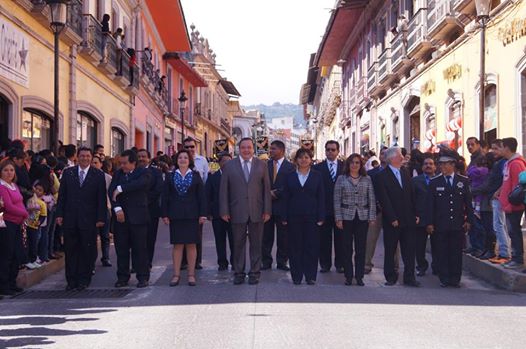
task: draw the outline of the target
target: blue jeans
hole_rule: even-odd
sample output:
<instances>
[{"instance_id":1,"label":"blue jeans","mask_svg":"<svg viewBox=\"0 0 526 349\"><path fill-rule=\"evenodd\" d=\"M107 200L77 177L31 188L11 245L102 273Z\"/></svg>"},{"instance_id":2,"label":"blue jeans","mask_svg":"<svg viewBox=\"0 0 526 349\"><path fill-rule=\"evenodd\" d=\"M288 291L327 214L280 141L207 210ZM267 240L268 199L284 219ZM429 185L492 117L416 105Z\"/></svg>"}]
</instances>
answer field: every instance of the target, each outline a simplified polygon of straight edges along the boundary
<instances>
[{"instance_id":1,"label":"blue jeans","mask_svg":"<svg viewBox=\"0 0 526 349\"><path fill-rule=\"evenodd\" d=\"M512 261L522 264L524 263L524 253L523 238L521 222L523 211L518 211L510 213L506 213L508 232L511 242L511 255Z\"/></svg>"},{"instance_id":2,"label":"blue jeans","mask_svg":"<svg viewBox=\"0 0 526 349\"><path fill-rule=\"evenodd\" d=\"M506 220L506 216L502 209L501 205L499 200L492 200L493 218L493 228L496 236L498 253L499 257L510 258L510 242L507 230Z\"/></svg>"}]
</instances>

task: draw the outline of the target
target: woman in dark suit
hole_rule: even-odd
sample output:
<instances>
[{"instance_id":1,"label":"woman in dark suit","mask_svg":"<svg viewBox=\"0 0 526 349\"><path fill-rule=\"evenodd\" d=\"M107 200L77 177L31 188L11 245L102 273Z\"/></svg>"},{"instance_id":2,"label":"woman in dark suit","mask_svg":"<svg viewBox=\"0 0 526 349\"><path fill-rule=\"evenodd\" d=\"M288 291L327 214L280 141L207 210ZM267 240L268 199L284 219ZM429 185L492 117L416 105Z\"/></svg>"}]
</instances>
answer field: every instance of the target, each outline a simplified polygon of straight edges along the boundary
<instances>
[{"instance_id":1,"label":"woman in dark suit","mask_svg":"<svg viewBox=\"0 0 526 349\"><path fill-rule=\"evenodd\" d=\"M290 269L293 282L297 285L301 284L304 276L308 285L315 285L320 246L320 236L319 230L326 216L325 197L322 175L315 170L311 170L312 156L308 150L300 149L296 152L295 161L298 169L287 176L284 189L285 209L285 218L283 224L288 226L288 240L290 264Z\"/></svg>"},{"instance_id":2,"label":"woman in dark suit","mask_svg":"<svg viewBox=\"0 0 526 349\"><path fill-rule=\"evenodd\" d=\"M194 287L196 283L195 274L195 268L197 253L196 244L199 240L199 225L204 223L206 219L206 209L205 205L206 201L204 187L202 180L198 172L193 170L194 165L193 160L190 154L187 150L181 150L174 157L175 167L173 172L167 175L162 194L161 216L165 224L169 224L170 228L170 243L174 245L172 257L173 257L174 273L169 286L174 286L179 285L181 265L183 254L183 250L185 247L188 260L188 284Z\"/></svg>"},{"instance_id":3,"label":"woman in dark suit","mask_svg":"<svg viewBox=\"0 0 526 349\"><path fill-rule=\"evenodd\" d=\"M376 217L376 201L371 177L367 176L361 156L355 153L349 156L344 165L344 174L338 177L335 185L334 198L335 220L337 227L343 230L344 272L346 278L345 285L352 285L353 275L356 279L356 284L360 286L364 286L363 280L364 274L367 233L369 224L374 224ZM353 268L353 251L354 253L354 271Z\"/></svg>"}]
</instances>

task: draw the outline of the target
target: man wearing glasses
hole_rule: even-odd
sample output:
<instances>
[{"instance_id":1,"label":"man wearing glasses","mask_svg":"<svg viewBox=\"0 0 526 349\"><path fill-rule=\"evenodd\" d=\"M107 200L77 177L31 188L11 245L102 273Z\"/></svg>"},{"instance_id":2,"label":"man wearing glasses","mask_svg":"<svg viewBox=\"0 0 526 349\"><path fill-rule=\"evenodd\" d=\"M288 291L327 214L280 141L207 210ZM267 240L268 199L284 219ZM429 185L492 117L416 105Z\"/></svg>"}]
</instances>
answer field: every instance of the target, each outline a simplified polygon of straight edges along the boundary
<instances>
[{"instance_id":1,"label":"man wearing glasses","mask_svg":"<svg viewBox=\"0 0 526 349\"><path fill-rule=\"evenodd\" d=\"M194 170L199 172L204 184L206 183L208 176L209 169L209 165L207 159L203 156L196 154L196 140L188 136L183 143L184 150L188 150L194 161ZM197 245L197 256L196 269L198 270L202 269L201 263L202 261L202 233L203 225L200 225L199 236L199 242ZM185 265L186 257L183 260L183 265Z\"/></svg>"},{"instance_id":2,"label":"man wearing glasses","mask_svg":"<svg viewBox=\"0 0 526 349\"><path fill-rule=\"evenodd\" d=\"M325 143L326 159L313 168L322 174L325 191L326 209L326 218L320 230L320 254L319 261L321 270L319 272L325 273L330 271L332 264L332 244L334 234L334 241L335 257L334 262L337 272L343 273L343 258L342 231L335 226L334 211L334 188L337 177L343 173L343 163L338 157L340 148L338 142L334 140L330 140Z\"/></svg>"}]
</instances>

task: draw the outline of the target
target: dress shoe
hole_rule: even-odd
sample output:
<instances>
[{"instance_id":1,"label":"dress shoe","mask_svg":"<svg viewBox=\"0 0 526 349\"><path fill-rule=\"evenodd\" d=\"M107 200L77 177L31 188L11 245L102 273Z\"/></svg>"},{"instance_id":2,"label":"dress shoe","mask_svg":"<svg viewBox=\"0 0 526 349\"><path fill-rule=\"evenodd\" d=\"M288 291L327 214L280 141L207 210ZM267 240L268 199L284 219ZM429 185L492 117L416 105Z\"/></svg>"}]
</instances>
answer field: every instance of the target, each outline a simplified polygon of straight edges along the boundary
<instances>
[{"instance_id":1,"label":"dress shoe","mask_svg":"<svg viewBox=\"0 0 526 349\"><path fill-rule=\"evenodd\" d=\"M285 271L290 271L290 268L286 265L279 265L278 264L277 269Z\"/></svg>"},{"instance_id":2,"label":"dress shoe","mask_svg":"<svg viewBox=\"0 0 526 349\"><path fill-rule=\"evenodd\" d=\"M255 285L259 283L259 277L255 276L249 276L249 282L248 280L249 285Z\"/></svg>"},{"instance_id":3,"label":"dress shoe","mask_svg":"<svg viewBox=\"0 0 526 349\"><path fill-rule=\"evenodd\" d=\"M244 283L245 281L245 276L243 275L236 275L234 278L234 282L233 280L234 285L240 285Z\"/></svg>"},{"instance_id":4,"label":"dress shoe","mask_svg":"<svg viewBox=\"0 0 526 349\"><path fill-rule=\"evenodd\" d=\"M102 266L105 267L112 267L112 265L110 261L108 260L102 260Z\"/></svg>"},{"instance_id":5,"label":"dress shoe","mask_svg":"<svg viewBox=\"0 0 526 349\"><path fill-rule=\"evenodd\" d=\"M352 284L352 278L350 279L346 279L344 284L348 286L351 286Z\"/></svg>"},{"instance_id":6,"label":"dress shoe","mask_svg":"<svg viewBox=\"0 0 526 349\"><path fill-rule=\"evenodd\" d=\"M194 275L188 275L188 285L191 286L196 286L196 280Z\"/></svg>"},{"instance_id":7,"label":"dress shoe","mask_svg":"<svg viewBox=\"0 0 526 349\"><path fill-rule=\"evenodd\" d=\"M169 284L170 287L174 287L178 285L180 280L180 277L178 276L173 276L172 279Z\"/></svg>"},{"instance_id":8,"label":"dress shoe","mask_svg":"<svg viewBox=\"0 0 526 349\"><path fill-rule=\"evenodd\" d=\"M202 270L203 268L201 264L196 264L195 269L198 270Z\"/></svg>"},{"instance_id":9,"label":"dress shoe","mask_svg":"<svg viewBox=\"0 0 526 349\"><path fill-rule=\"evenodd\" d=\"M300 285L301 284L301 280L299 281L293 281L293 284L296 285Z\"/></svg>"},{"instance_id":10,"label":"dress shoe","mask_svg":"<svg viewBox=\"0 0 526 349\"><path fill-rule=\"evenodd\" d=\"M422 270L418 270L416 274L417 276L421 277L425 276L425 271Z\"/></svg>"},{"instance_id":11,"label":"dress shoe","mask_svg":"<svg viewBox=\"0 0 526 349\"><path fill-rule=\"evenodd\" d=\"M448 286L448 284L444 282L440 282L440 287L445 288L449 287Z\"/></svg>"},{"instance_id":12,"label":"dress shoe","mask_svg":"<svg viewBox=\"0 0 526 349\"><path fill-rule=\"evenodd\" d=\"M265 264L263 264L260 269L263 270L267 270L271 269L271 265Z\"/></svg>"},{"instance_id":13,"label":"dress shoe","mask_svg":"<svg viewBox=\"0 0 526 349\"><path fill-rule=\"evenodd\" d=\"M404 282L405 287L406 286L413 287L420 287L420 283L419 282L415 280L411 280L411 281Z\"/></svg>"},{"instance_id":14,"label":"dress shoe","mask_svg":"<svg viewBox=\"0 0 526 349\"><path fill-rule=\"evenodd\" d=\"M218 267L218 271L226 271L228 270L228 266L225 266L223 265Z\"/></svg>"},{"instance_id":15,"label":"dress shoe","mask_svg":"<svg viewBox=\"0 0 526 349\"><path fill-rule=\"evenodd\" d=\"M340 274L344 273L344 268L342 267L337 267L336 269L337 273L341 273Z\"/></svg>"},{"instance_id":16,"label":"dress shoe","mask_svg":"<svg viewBox=\"0 0 526 349\"><path fill-rule=\"evenodd\" d=\"M392 286L396 285L396 281L387 281L383 284L386 286Z\"/></svg>"},{"instance_id":17,"label":"dress shoe","mask_svg":"<svg viewBox=\"0 0 526 349\"><path fill-rule=\"evenodd\" d=\"M83 284L81 285L79 285L76 290L78 291L82 291L86 289L88 286Z\"/></svg>"},{"instance_id":18,"label":"dress shoe","mask_svg":"<svg viewBox=\"0 0 526 349\"><path fill-rule=\"evenodd\" d=\"M309 285L315 285L316 283L316 281L314 280L307 280L306 284L307 283Z\"/></svg>"},{"instance_id":19,"label":"dress shoe","mask_svg":"<svg viewBox=\"0 0 526 349\"><path fill-rule=\"evenodd\" d=\"M320 273L326 273L330 272L330 268L321 268L320 271Z\"/></svg>"},{"instance_id":20,"label":"dress shoe","mask_svg":"<svg viewBox=\"0 0 526 349\"><path fill-rule=\"evenodd\" d=\"M68 284L65 289L67 291L72 291L77 289L77 286L72 284Z\"/></svg>"},{"instance_id":21,"label":"dress shoe","mask_svg":"<svg viewBox=\"0 0 526 349\"><path fill-rule=\"evenodd\" d=\"M363 283L363 279L356 279L356 284L359 286L365 286L364 281Z\"/></svg>"},{"instance_id":22,"label":"dress shoe","mask_svg":"<svg viewBox=\"0 0 526 349\"><path fill-rule=\"evenodd\" d=\"M12 286L12 287L9 288L17 293L20 293L24 291L24 289L16 286Z\"/></svg>"},{"instance_id":23,"label":"dress shoe","mask_svg":"<svg viewBox=\"0 0 526 349\"><path fill-rule=\"evenodd\" d=\"M145 280L142 280L138 282L137 287L138 288L144 288L148 286L149 284L149 282Z\"/></svg>"},{"instance_id":24,"label":"dress shoe","mask_svg":"<svg viewBox=\"0 0 526 349\"><path fill-rule=\"evenodd\" d=\"M118 281L115 283L115 287L118 288L127 287L128 285L128 281Z\"/></svg>"}]
</instances>

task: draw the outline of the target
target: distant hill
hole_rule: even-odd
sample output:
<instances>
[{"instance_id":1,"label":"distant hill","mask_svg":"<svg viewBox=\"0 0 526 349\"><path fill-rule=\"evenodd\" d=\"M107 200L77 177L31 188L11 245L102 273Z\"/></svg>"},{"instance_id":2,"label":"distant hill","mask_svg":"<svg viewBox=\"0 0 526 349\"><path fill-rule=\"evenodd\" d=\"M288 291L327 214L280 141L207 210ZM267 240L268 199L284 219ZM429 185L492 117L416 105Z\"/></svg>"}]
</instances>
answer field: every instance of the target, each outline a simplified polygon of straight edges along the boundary
<instances>
[{"instance_id":1,"label":"distant hill","mask_svg":"<svg viewBox=\"0 0 526 349\"><path fill-rule=\"evenodd\" d=\"M277 102L271 105L266 105L262 104L254 105L242 106L243 109L247 110L256 109L263 113L267 119L271 119L277 117L293 116L296 124L304 126L306 125L303 115L303 109L301 105L289 104L282 104Z\"/></svg>"}]
</instances>

